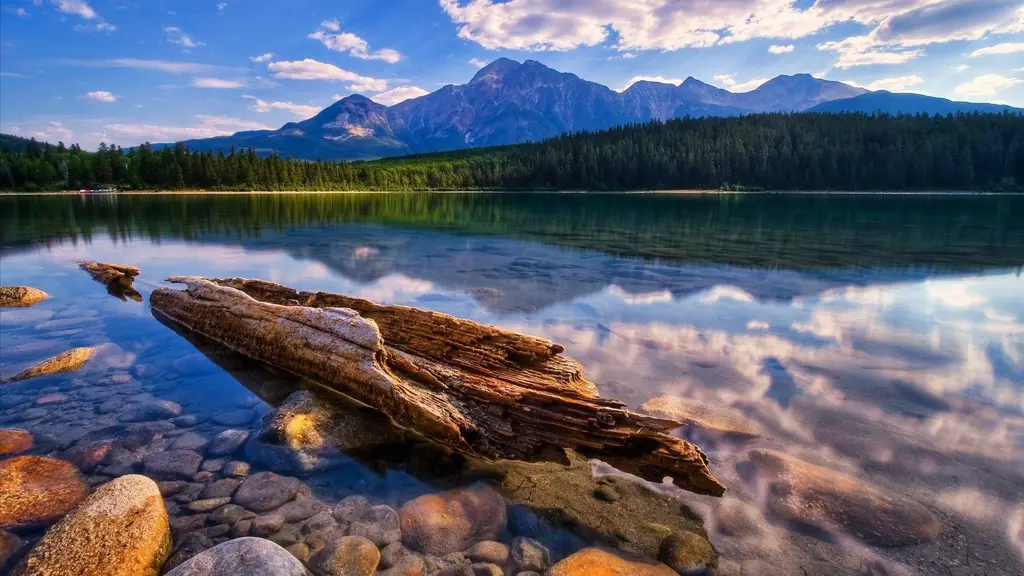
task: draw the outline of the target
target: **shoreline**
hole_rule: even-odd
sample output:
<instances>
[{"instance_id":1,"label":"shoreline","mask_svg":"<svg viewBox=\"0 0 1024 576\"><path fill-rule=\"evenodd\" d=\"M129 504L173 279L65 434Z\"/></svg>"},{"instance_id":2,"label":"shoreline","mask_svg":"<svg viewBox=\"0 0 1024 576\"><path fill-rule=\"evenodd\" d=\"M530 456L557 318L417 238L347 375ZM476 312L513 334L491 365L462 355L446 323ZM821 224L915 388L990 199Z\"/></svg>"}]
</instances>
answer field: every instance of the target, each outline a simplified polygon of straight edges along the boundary
<instances>
[{"instance_id":1,"label":"shoreline","mask_svg":"<svg viewBox=\"0 0 1024 576\"><path fill-rule=\"evenodd\" d=\"M634 190L612 191L562 190L308 190L304 191L286 190L249 191L239 190L140 190L136 191L102 192L84 193L77 191L62 191L28 192L2 191L0 197L9 196L86 196L90 197L125 196L133 196L216 195L283 195L400 194L416 193L431 194L521 194L656 195L704 196L761 195L853 196L1024 196L1024 192L971 191L967 190L939 191L831 191L781 190L745 191L705 190Z\"/></svg>"}]
</instances>

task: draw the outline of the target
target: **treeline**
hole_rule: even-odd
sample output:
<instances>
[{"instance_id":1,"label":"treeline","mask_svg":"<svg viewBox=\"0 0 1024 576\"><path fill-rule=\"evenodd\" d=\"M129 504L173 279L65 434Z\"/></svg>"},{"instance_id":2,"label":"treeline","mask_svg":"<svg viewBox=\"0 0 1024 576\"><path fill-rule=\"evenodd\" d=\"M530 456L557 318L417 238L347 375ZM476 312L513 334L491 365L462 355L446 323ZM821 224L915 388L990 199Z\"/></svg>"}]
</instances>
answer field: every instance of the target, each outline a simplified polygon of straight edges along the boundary
<instances>
[{"instance_id":1,"label":"treeline","mask_svg":"<svg viewBox=\"0 0 1024 576\"><path fill-rule=\"evenodd\" d=\"M1008 112L1003 114L913 115L813 114L769 114L724 118L688 118L624 126L600 132L569 134L536 143L361 162L310 161L259 155L255 151L197 152L181 144L156 150L147 144L130 150L102 144L97 152L8 138L0 140L0 188L23 190L75 189L114 186L123 189L345 190L492 189L575 189L598 190L681 189L864 190L1024 190L1024 116Z\"/></svg>"}]
</instances>

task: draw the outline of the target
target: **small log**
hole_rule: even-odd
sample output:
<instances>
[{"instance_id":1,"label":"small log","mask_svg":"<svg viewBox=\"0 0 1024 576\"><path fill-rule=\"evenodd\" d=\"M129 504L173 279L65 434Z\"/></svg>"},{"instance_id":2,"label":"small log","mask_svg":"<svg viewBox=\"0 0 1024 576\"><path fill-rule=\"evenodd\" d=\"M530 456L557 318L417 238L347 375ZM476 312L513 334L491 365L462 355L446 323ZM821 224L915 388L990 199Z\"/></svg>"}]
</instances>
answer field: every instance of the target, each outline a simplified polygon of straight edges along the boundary
<instances>
[{"instance_id":1,"label":"small log","mask_svg":"<svg viewBox=\"0 0 1024 576\"><path fill-rule=\"evenodd\" d=\"M669 476L678 487L701 494L721 496L726 488L709 472L706 456L695 445L667 434L681 423L631 412L621 401L599 398L596 386L584 378L580 364L561 354L565 348L548 340L507 331L444 314L403 306L386 306L338 294L299 291L261 280L170 277L167 281L185 284L186 290L159 288L150 295L152 308L172 320L245 355L317 382L379 410L399 425L452 448L486 458L566 462L565 447L656 483Z\"/></svg>"},{"instance_id":2,"label":"small log","mask_svg":"<svg viewBox=\"0 0 1024 576\"><path fill-rule=\"evenodd\" d=\"M93 279L107 286L108 293L122 300L130 299L137 302L142 302L142 296L133 287L134 278L140 274L140 270L136 267L124 265L98 262L81 262L79 267L91 275Z\"/></svg>"}]
</instances>

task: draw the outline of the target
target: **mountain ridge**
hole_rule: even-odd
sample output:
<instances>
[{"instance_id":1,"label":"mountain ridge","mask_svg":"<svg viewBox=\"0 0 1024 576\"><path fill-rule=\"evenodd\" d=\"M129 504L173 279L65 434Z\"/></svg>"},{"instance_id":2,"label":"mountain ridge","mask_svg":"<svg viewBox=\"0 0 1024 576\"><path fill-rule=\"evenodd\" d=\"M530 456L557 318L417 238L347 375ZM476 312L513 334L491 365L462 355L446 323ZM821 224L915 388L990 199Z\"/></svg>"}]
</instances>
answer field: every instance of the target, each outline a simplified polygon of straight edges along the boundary
<instances>
[{"instance_id":1,"label":"mountain ridge","mask_svg":"<svg viewBox=\"0 0 1024 576\"><path fill-rule=\"evenodd\" d=\"M536 141L568 132L601 130L618 125L688 116L733 116L752 113L818 111L814 108L850 101L846 107L871 106L873 101L855 99L882 93L805 74L780 75L747 92L734 93L705 83L689 75L680 85L640 80L620 91L550 68L535 60L518 61L500 57L477 71L467 84L449 84L429 94L386 106L358 93L342 98L307 120L288 123L276 130L250 131L212 138L184 141L190 148L202 150L253 148L261 155L277 154L308 159L319 158L357 160ZM876 102L879 108L893 107ZM960 107L970 103L952 103Z\"/></svg>"}]
</instances>

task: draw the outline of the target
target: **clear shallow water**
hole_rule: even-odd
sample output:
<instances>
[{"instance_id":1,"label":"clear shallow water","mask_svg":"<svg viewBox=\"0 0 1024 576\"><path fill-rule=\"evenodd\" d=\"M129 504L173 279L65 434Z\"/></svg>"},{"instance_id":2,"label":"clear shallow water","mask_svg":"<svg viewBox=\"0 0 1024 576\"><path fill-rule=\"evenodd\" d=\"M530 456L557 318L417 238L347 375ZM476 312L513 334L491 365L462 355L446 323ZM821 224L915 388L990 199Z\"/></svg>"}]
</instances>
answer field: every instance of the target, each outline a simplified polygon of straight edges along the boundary
<instances>
[{"instance_id":1,"label":"clear shallow water","mask_svg":"<svg viewBox=\"0 0 1024 576\"><path fill-rule=\"evenodd\" d=\"M385 195L180 197L0 197L2 284L28 284L54 296L33 308L0 312L0 373L6 374L72 346L109 343L88 371L7 386L1 395L41 396L54 387L74 398L66 405L25 409L29 404L0 408L0 427L22 427L67 445L80 431L112 425L96 408L105 400L146 394L180 403L186 412L208 417L241 411L254 421L283 395L229 362L218 364L150 314L148 304L115 300L73 264L82 259L128 263L143 269L136 286L145 298L167 275L243 276L427 308L550 338L565 345L605 394L635 407L660 394L674 394L733 407L763 428L762 437L745 443L695 437L734 497L762 510L768 518L754 534L733 537L718 531L718 500L676 493L704 518L711 539L728 562L767 560L787 573L1019 574L1024 566L1024 278L1024 200L1004 197L912 198L781 196L725 197L395 194ZM771 448L838 470L924 504L947 527L933 543L897 548L872 547L841 533L819 534L780 521L768 511L763 485L743 473L750 448ZM400 467L353 464L306 480L328 502L358 492L394 505L434 487ZM103 389L91 383L115 373L131 373L132 381ZM211 436L224 427L212 418L195 430Z\"/></svg>"}]
</instances>

